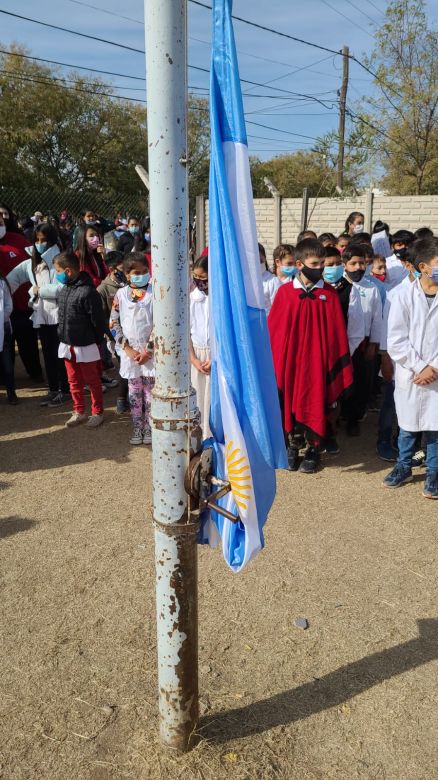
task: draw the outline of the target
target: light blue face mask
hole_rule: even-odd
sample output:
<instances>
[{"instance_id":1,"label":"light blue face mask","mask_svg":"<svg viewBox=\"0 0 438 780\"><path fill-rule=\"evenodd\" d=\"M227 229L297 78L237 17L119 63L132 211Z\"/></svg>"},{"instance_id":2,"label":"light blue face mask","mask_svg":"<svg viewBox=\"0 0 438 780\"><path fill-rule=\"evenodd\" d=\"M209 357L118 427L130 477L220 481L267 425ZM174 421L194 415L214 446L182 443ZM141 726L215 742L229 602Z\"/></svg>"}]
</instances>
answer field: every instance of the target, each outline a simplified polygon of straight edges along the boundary
<instances>
[{"instance_id":1,"label":"light blue face mask","mask_svg":"<svg viewBox=\"0 0 438 780\"><path fill-rule=\"evenodd\" d=\"M412 273L412 274L416 280L417 279L420 278L422 275L420 271L414 270Z\"/></svg>"},{"instance_id":2,"label":"light blue face mask","mask_svg":"<svg viewBox=\"0 0 438 780\"><path fill-rule=\"evenodd\" d=\"M438 267L433 267L431 270L431 275L430 273L429 277L434 283L438 283Z\"/></svg>"},{"instance_id":3,"label":"light blue face mask","mask_svg":"<svg viewBox=\"0 0 438 780\"><path fill-rule=\"evenodd\" d=\"M130 283L136 287L140 288L145 287L149 284L150 276L149 272L144 274L138 275L132 274L130 277Z\"/></svg>"},{"instance_id":4,"label":"light blue face mask","mask_svg":"<svg viewBox=\"0 0 438 780\"><path fill-rule=\"evenodd\" d=\"M64 271L60 273L56 273L56 279L62 284L67 284L69 280L69 278L65 271Z\"/></svg>"},{"instance_id":5,"label":"light blue face mask","mask_svg":"<svg viewBox=\"0 0 438 780\"><path fill-rule=\"evenodd\" d=\"M128 228L129 232L134 235L138 233L139 233L140 229L138 226L132 226Z\"/></svg>"},{"instance_id":6,"label":"light blue face mask","mask_svg":"<svg viewBox=\"0 0 438 780\"><path fill-rule=\"evenodd\" d=\"M343 264L335 266L328 266L324 268L323 276L325 280L330 284L335 284L341 280L343 276L344 270Z\"/></svg>"},{"instance_id":7,"label":"light blue face mask","mask_svg":"<svg viewBox=\"0 0 438 780\"><path fill-rule=\"evenodd\" d=\"M42 255L46 250L47 248L47 242L43 242L45 243L35 243L35 247L38 253Z\"/></svg>"},{"instance_id":8,"label":"light blue face mask","mask_svg":"<svg viewBox=\"0 0 438 780\"><path fill-rule=\"evenodd\" d=\"M282 274L288 277L293 278L297 275L298 271L298 269L294 266L281 266L279 269Z\"/></svg>"}]
</instances>

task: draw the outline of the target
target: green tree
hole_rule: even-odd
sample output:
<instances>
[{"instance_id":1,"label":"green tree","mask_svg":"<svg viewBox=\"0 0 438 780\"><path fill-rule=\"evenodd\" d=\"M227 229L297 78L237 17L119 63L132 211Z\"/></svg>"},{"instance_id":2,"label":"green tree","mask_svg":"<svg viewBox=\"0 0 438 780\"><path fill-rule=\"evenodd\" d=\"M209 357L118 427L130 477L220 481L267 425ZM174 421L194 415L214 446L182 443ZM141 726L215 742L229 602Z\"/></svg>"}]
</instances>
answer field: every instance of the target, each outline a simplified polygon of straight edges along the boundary
<instances>
[{"instance_id":1,"label":"green tree","mask_svg":"<svg viewBox=\"0 0 438 780\"><path fill-rule=\"evenodd\" d=\"M356 109L353 115L371 131L385 171L381 185L393 194L427 194L437 192L438 186L438 31L430 26L424 0L391 0L387 6L384 23L375 34L375 48L367 64L378 76L374 82L377 95L367 100L369 112L364 113L363 105Z\"/></svg>"},{"instance_id":2,"label":"green tree","mask_svg":"<svg viewBox=\"0 0 438 780\"><path fill-rule=\"evenodd\" d=\"M290 154L283 154L267 161L262 162L256 159L251 158L251 171L254 197L267 197L269 193L264 181L265 177L269 178L283 197L301 197L304 187L307 187L310 196L328 196L334 193L335 181L335 171L325 155L317 151L308 151L300 150Z\"/></svg>"}]
</instances>

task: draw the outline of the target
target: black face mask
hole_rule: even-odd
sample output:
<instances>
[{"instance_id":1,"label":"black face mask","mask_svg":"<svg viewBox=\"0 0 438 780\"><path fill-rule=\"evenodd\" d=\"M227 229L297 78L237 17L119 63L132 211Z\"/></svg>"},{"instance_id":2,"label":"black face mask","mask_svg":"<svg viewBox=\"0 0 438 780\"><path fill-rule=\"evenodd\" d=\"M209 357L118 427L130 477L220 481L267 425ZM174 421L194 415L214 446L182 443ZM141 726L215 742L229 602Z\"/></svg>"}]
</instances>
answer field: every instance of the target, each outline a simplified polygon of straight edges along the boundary
<instances>
[{"instance_id":1,"label":"black face mask","mask_svg":"<svg viewBox=\"0 0 438 780\"><path fill-rule=\"evenodd\" d=\"M400 260L403 261L406 259L407 253L407 249L405 248L403 248L398 250L395 252L395 256Z\"/></svg>"},{"instance_id":2,"label":"black face mask","mask_svg":"<svg viewBox=\"0 0 438 780\"><path fill-rule=\"evenodd\" d=\"M208 280L193 278L193 280L196 286L199 290L207 295L208 295Z\"/></svg>"},{"instance_id":3,"label":"black face mask","mask_svg":"<svg viewBox=\"0 0 438 780\"><path fill-rule=\"evenodd\" d=\"M321 280L323 273L323 269L319 268L311 268L304 265L301 272L308 280L314 284Z\"/></svg>"},{"instance_id":4,"label":"black face mask","mask_svg":"<svg viewBox=\"0 0 438 780\"><path fill-rule=\"evenodd\" d=\"M348 276L351 281L356 283L360 282L363 277L365 273L365 270L359 269L358 270L352 271L347 271Z\"/></svg>"},{"instance_id":5,"label":"black face mask","mask_svg":"<svg viewBox=\"0 0 438 780\"><path fill-rule=\"evenodd\" d=\"M125 275L123 271L118 270L114 272L114 277L116 281L120 284L124 284L126 283L126 279Z\"/></svg>"}]
</instances>

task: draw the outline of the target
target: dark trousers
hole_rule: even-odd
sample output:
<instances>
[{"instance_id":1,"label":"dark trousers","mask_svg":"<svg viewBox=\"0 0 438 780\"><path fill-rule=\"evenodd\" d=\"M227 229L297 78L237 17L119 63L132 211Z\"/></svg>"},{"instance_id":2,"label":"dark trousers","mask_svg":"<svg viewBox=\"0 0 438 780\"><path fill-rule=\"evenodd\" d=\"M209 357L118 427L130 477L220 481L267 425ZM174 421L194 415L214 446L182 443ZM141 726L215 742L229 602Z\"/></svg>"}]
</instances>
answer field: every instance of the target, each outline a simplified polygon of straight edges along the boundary
<instances>
[{"instance_id":1,"label":"dark trousers","mask_svg":"<svg viewBox=\"0 0 438 780\"><path fill-rule=\"evenodd\" d=\"M1 381L5 386L8 393L15 392L14 362L13 357L13 350L12 346L13 344L11 328L9 323L5 323L4 341L3 350L0 354L0 365Z\"/></svg>"},{"instance_id":2,"label":"dark trousers","mask_svg":"<svg viewBox=\"0 0 438 780\"><path fill-rule=\"evenodd\" d=\"M365 361L363 352L358 348L355 352L352 359L353 367L353 386L349 395L343 402L342 406L343 414L346 418L348 422L357 422L365 415L372 388L374 372L374 361Z\"/></svg>"},{"instance_id":3,"label":"dark trousers","mask_svg":"<svg viewBox=\"0 0 438 780\"><path fill-rule=\"evenodd\" d=\"M57 333L58 325L41 325L39 328L39 333L43 355L46 374L48 384L50 392L56 392L60 389L62 393L69 393L69 385L64 360L58 358L59 337Z\"/></svg>"},{"instance_id":4,"label":"dark trousers","mask_svg":"<svg viewBox=\"0 0 438 780\"><path fill-rule=\"evenodd\" d=\"M30 320L30 311L13 310L11 317L11 322L13 331L12 350L13 357L15 357L15 342L16 342L21 360L28 375L33 379L42 379L42 372L38 347L38 343L37 330L33 328L33 324Z\"/></svg>"},{"instance_id":5,"label":"dark trousers","mask_svg":"<svg viewBox=\"0 0 438 780\"><path fill-rule=\"evenodd\" d=\"M394 421L396 418L396 413L394 399L394 381L384 381L383 386L383 400L379 416L378 429L378 444L392 444Z\"/></svg>"}]
</instances>

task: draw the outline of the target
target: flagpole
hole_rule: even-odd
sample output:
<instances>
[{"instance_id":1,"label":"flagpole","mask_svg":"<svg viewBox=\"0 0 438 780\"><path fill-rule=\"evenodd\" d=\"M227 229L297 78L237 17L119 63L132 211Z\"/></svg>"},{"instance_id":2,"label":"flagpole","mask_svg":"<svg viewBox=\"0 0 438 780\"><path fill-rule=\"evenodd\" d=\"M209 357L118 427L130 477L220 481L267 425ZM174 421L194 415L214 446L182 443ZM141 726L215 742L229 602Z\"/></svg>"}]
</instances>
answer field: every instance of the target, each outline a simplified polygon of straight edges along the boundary
<instances>
[{"instance_id":1,"label":"flagpole","mask_svg":"<svg viewBox=\"0 0 438 780\"><path fill-rule=\"evenodd\" d=\"M198 715L197 568L196 522L191 514L184 486L184 477L189 462L191 437L192 453L200 449L200 427L189 375L188 237L187 123L186 51L187 43L186 22L187 0L145 0L146 80L152 262L154 294L154 334L156 379L152 403L152 444L156 579L157 638L160 738L164 746L182 752L188 750L193 742Z\"/></svg>"}]
</instances>

